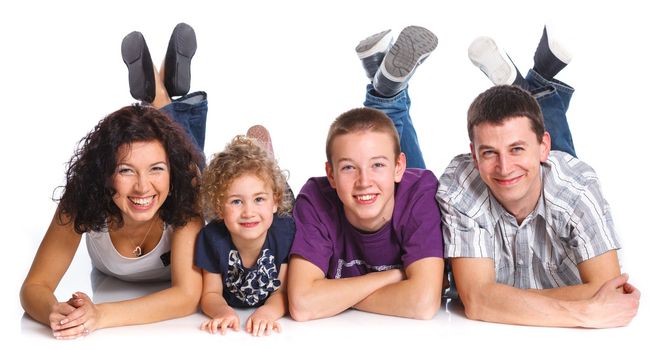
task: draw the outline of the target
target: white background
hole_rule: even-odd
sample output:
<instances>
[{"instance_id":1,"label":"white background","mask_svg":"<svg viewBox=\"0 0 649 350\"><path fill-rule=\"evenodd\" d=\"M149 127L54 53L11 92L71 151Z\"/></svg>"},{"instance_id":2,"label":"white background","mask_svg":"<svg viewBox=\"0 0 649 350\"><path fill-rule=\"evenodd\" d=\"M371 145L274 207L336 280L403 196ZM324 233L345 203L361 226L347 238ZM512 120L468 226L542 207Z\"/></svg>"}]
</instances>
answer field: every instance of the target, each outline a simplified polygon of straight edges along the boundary
<instances>
[{"instance_id":1,"label":"white background","mask_svg":"<svg viewBox=\"0 0 649 350\"><path fill-rule=\"evenodd\" d=\"M339 114L363 103L366 78L353 49L359 40L390 27L396 33L409 24L423 25L439 36L439 46L411 79L412 115L428 167L439 175L454 155L468 151L464 114L472 98L492 84L467 58L466 49L475 36L490 35L507 51L524 75L532 63L532 57L545 23L552 23L575 59L556 77L577 88L568 114L578 155L599 173L605 194L612 207L624 249L620 252L624 269L641 290L648 291L649 282L642 257L647 241L645 220L647 114L646 93L649 24L639 2L623 1L570 2L563 0L531 1L329 1L325 2L275 1L202 2L196 1L113 1L107 2L38 1L4 2L0 6L0 96L3 108L0 125L0 180L4 187L1 219L4 229L2 295L2 333L23 342L44 342L47 347L77 345L106 347L114 342L157 342L163 345L199 344L298 347L317 345L331 346L421 344L517 346L521 341L532 341L532 348L563 341L577 346L621 346L646 339L640 333L647 325L643 307L630 327L614 330L590 331L506 326L467 321L459 312L440 312L433 321L423 322L352 312L330 319L301 325L284 319L285 333L266 340L251 340L246 336L210 337L196 330L202 315L151 325L98 331L87 339L63 343L50 340L46 329L24 318L17 294L56 205L50 199L55 187L63 184L65 165L77 143L103 116L133 101L128 92L127 71L120 54L121 39L133 29L143 32L155 63L161 63L172 28L181 20L195 27L199 47L192 63L192 90L207 90L209 97L206 154L214 153L252 124L263 123L270 130L281 166L291 171L289 182L297 192L308 177L324 174L324 143L328 125ZM63 299L76 290L90 291L87 255L83 246L56 294Z\"/></svg>"}]
</instances>

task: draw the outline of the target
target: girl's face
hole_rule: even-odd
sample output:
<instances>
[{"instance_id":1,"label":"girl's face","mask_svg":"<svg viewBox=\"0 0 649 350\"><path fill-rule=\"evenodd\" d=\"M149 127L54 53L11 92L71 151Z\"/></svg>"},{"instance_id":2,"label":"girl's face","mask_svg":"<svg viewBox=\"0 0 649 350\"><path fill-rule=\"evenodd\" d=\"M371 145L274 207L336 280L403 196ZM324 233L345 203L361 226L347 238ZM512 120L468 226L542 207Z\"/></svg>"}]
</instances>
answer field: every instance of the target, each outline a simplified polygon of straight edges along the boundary
<instances>
[{"instance_id":1,"label":"girl's face","mask_svg":"<svg viewBox=\"0 0 649 350\"><path fill-rule=\"evenodd\" d=\"M247 244L254 243L263 244L268 229L271 225L273 220L273 214L277 211L278 207L274 199L272 188L268 182L253 174L245 174L236 178L228 187L224 203L223 214L223 220L230 233L235 245L239 242Z\"/></svg>"},{"instance_id":2,"label":"girl's face","mask_svg":"<svg viewBox=\"0 0 649 350\"><path fill-rule=\"evenodd\" d=\"M113 197L114 202L122 212L125 223L145 222L153 218L169 195L170 181L170 168L166 153L161 143L157 140L137 142L120 146L117 153L117 165L112 178L112 185L116 192Z\"/></svg>"}]
</instances>

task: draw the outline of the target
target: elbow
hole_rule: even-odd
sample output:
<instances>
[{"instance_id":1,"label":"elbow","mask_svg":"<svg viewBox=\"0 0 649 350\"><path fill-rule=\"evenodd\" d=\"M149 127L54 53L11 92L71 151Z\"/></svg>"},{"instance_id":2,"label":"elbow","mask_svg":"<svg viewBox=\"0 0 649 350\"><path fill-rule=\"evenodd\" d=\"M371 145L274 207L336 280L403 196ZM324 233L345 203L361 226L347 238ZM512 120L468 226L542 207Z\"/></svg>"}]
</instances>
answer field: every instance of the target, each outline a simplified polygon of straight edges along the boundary
<instances>
[{"instance_id":1,"label":"elbow","mask_svg":"<svg viewBox=\"0 0 649 350\"><path fill-rule=\"evenodd\" d=\"M197 312L200 303L201 295L200 293L190 292L184 296L182 301L178 304L178 313L180 317L188 316Z\"/></svg>"},{"instance_id":2,"label":"elbow","mask_svg":"<svg viewBox=\"0 0 649 350\"><path fill-rule=\"evenodd\" d=\"M460 298L464 307L464 311L465 315L468 319L475 320L484 320L483 313L484 308L483 307L482 296L478 293L460 293Z\"/></svg>"},{"instance_id":3,"label":"elbow","mask_svg":"<svg viewBox=\"0 0 649 350\"><path fill-rule=\"evenodd\" d=\"M429 320L433 318L437 313L439 311L441 299L441 292L439 293L423 293L415 297L415 300L412 305L412 309L411 318L419 320Z\"/></svg>"},{"instance_id":4,"label":"elbow","mask_svg":"<svg viewBox=\"0 0 649 350\"><path fill-rule=\"evenodd\" d=\"M306 307L305 303L298 300L300 298L293 298L289 297L289 311L290 315L294 320L299 322L308 321L314 319L314 316L307 306Z\"/></svg>"}]
</instances>

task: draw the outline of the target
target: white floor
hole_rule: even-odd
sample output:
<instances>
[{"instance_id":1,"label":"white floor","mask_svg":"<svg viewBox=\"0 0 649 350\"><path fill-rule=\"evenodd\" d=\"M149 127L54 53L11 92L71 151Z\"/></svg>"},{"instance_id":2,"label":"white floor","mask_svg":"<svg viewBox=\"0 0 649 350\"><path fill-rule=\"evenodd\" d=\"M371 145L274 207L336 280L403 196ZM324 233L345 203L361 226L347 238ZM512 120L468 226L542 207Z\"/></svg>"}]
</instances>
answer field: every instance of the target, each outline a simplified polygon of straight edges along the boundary
<instances>
[{"instance_id":1,"label":"white floor","mask_svg":"<svg viewBox=\"0 0 649 350\"><path fill-rule=\"evenodd\" d=\"M269 1L215 2L207 7L204 2L168 0L139 1L115 0L107 3L27 0L0 4L0 38L2 42L0 92L4 109L0 124L0 180L4 202L0 215L4 243L0 258L4 281L0 296L3 341L19 340L20 347L36 343L50 347L108 347L117 344L129 346L152 342L159 346L276 346L281 348L374 346L381 347L423 344L510 348L556 346L559 342L582 348L622 347L646 339L647 319L644 305L635 321L626 328L607 330L558 329L510 326L468 321L453 304L430 321L421 322L351 311L330 319L305 323L283 320L284 333L257 340L243 334L213 336L197 331L202 315L148 325L101 330L84 339L70 342L54 342L47 329L24 317L17 294L54 210L53 190L64 182L64 169L77 143L104 115L133 102L128 92L127 75L119 50L122 37L134 29L144 33L155 63L161 61L173 26L181 20L194 26L198 36L198 50L192 64L192 89L208 91L210 104L205 152L210 155L252 124L263 123L270 129L281 167L290 170L290 185L297 191L309 176L323 175L324 145L327 127L338 114L362 104L366 79L353 49L358 41L371 34L391 27L396 33L407 24L425 25L439 37L439 46L410 80L411 112L428 167L439 175L454 155L469 151L464 121L469 102L491 84L467 59L466 48L477 35L490 35L506 50L524 74L528 69L544 23L552 23L575 58L557 77L577 88L568 114L578 155L598 172L623 245L621 252L623 269L643 292L649 291L645 257L648 241L646 225L646 136L649 129L646 92L649 23L639 3L630 0L582 2L548 0L540 2L471 0L450 2L377 0L309 2L297 1ZM55 293L62 299L77 289L91 293L96 299L129 297L147 291L108 280L93 294L88 259L83 247Z\"/></svg>"}]
</instances>

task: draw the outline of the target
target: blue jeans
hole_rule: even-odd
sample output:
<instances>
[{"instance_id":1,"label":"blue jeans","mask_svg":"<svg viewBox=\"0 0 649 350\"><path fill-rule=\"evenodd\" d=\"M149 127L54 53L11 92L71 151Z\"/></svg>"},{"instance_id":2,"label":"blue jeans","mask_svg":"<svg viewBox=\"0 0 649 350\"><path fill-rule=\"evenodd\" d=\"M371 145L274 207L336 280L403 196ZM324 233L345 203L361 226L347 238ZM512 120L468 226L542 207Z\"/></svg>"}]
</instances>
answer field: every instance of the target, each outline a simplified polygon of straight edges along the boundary
<instances>
[{"instance_id":1,"label":"blue jeans","mask_svg":"<svg viewBox=\"0 0 649 350\"><path fill-rule=\"evenodd\" d=\"M200 153L203 153L205 140L206 122L208 106L206 93L201 91L191 93L173 101L161 109L184 129L193 143L198 149Z\"/></svg>"},{"instance_id":2,"label":"blue jeans","mask_svg":"<svg viewBox=\"0 0 649 350\"><path fill-rule=\"evenodd\" d=\"M544 119L545 128L551 136L551 149L566 152L577 158L570 129L568 123L566 115L574 89L568 85L555 79L547 80L535 71L530 69L525 79L530 85L530 93L535 97L541 108Z\"/></svg>"},{"instance_id":3,"label":"blue jeans","mask_svg":"<svg viewBox=\"0 0 649 350\"><path fill-rule=\"evenodd\" d=\"M425 164L418 140L417 134L414 128L409 112L411 102L406 88L398 94L392 97L387 98L378 96L370 83L367 87L366 98L364 105L371 108L377 109L385 113L392 120L400 138L400 144L401 150L406 156L406 168L420 168L425 169Z\"/></svg>"}]
</instances>

